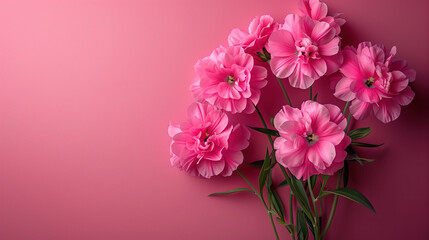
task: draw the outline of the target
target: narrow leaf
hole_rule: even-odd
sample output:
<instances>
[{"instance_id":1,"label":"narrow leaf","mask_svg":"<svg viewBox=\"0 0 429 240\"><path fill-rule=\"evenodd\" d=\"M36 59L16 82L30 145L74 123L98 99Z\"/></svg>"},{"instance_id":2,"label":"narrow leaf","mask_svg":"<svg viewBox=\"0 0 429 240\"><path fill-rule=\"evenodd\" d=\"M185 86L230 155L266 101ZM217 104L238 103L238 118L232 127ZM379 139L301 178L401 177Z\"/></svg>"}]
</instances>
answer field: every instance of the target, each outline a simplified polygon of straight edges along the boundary
<instances>
[{"instance_id":1,"label":"narrow leaf","mask_svg":"<svg viewBox=\"0 0 429 240\"><path fill-rule=\"evenodd\" d=\"M301 208L298 208L297 211L297 215L296 219L297 225L297 232L298 240L307 240L308 238L308 231L305 220L304 214Z\"/></svg>"},{"instance_id":2,"label":"narrow leaf","mask_svg":"<svg viewBox=\"0 0 429 240\"><path fill-rule=\"evenodd\" d=\"M253 162L247 163L246 164L248 165L255 168L262 168L264 161L265 160L258 160Z\"/></svg>"},{"instance_id":3,"label":"narrow leaf","mask_svg":"<svg viewBox=\"0 0 429 240\"><path fill-rule=\"evenodd\" d=\"M311 221L308 217L308 216L304 214L305 220L308 227L308 228L312 234L313 236L314 239L315 237L315 235L314 228Z\"/></svg>"},{"instance_id":4,"label":"narrow leaf","mask_svg":"<svg viewBox=\"0 0 429 240\"><path fill-rule=\"evenodd\" d=\"M278 217L276 219L281 225L286 226L288 225L284 220Z\"/></svg>"},{"instance_id":5,"label":"narrow leaf","mask_svg":"<svg viewBox=\"0 0 429 240\"><path fill-rule=\"evenodd\" d=\"M264 54L269 61L271 59L271 55L267 50L265 47L262 49Z\"/></svg>"},{"instance_id":6,"label":"narrow leaf","mask_svg":"<svg viewBox=\"0 0 429 240\"><path fill-rule=\"evenodd\" d=\"M221 192L213 193L207 196L210 196L225 195L237 192L245 192L243 191L249 192L253 192L253 193L255 192L251 190L246 188L236 188L225 192Z\"/></svg>"},{"instance_id":7,"label":"narrow leaf","mask_svg":"<svg viewBox=\"0 0 429 240\"><path fill-rule=\"evenodd\" d=\"M276 187L278 188L282 187L287 186L289 185L287 181L285 180L284 180Z\"/></svg>"},{"instance_id":8,"label":"narrow leaf","mask_svg":"<svg viewBox=\"0 0 429 240\"><path fill-rule=\"evenodd\" d=\"M317 92L313 98L313 101L317 101L318 94Z\"/></svg>"},{"instance_id":9,"label":"narrow leaf","mask_svg":"<svg viewBox=\"0 0 429 240\"><path fill-rule=\"evenodd\" d=\"M258 57L264 62L266 62L270 59L267 59L267 58L263 53L259 52L257 52Z\"/></svg>"},{"instance_id":10,"label":"narrow leaf","mask_svg":"<svg viewBox=\"0 0 429 240\"><path fill-rule=\"evenodd\" d=\"M345 159L348 161L357 161L361 163L362 162L373 162L376 160L372 159L360 158L354 158L350 159Z\"/></svg>"},{"instance_id":11,"label":"narrow leaf","mask_svg":"<svg viewBox=\"0 0 429 240\"><path fill-rule=\"evenodd\" d=\"M265 159L262 167L260 172L259 179L259 184L261 196L263 196L263 189L269 173L270 173L270 167L269 169L270 163L270 156L267 147Z\"/></svg>"},{"instance_id":12,"label":"narrow leaf","mask_svg":"<svg viewBox=\"0 0 429 240\"><path fill-rule=\"evenodd\" d=\"M349 199L354 201L366 207L375 213L376 213L375 209L374 208L370 202L363 194L356 190L351 188L342 188L331 191L325 191L322 193L322 197L327 195L332 194L338 195Z\"/></svg>"},{"instance_id":13,"label":"narrow leaf","mask_svg":"<svg viewBox=\"0 0 429 240\"><path fill-rule=\"evenodd\" d=\"M264 128L250 127L250 126L248 127L254 130L268 135L273 136L279 137L280 136L278 131L276 130Z\"/></svg>"},{"instance_id":14,"label":"narrow leaf","mask_svg":"<svg viewBox=\"0 0 429 240\"><path fill-rule=\"evenodd\" d=\"M311 189L313 189L316 183L318 176L319 175L314 175L309 178L310 180Z\"/></svg>"},{"instance_id":15,"label":"narrow leaf","mask_svg":"<svg viewBox=\"0 0 429 240\"><path fill-rule=\"evenodd\" d=\"M291 174L290 176L291 183L291 187L294 194L297 200L305 212L309 215L311 214L311 211L309 201L305 190L303 185L301 181Z\"/></svg>"},{"instance_id":16,"label":"narrow leaf","mask_svg":"<svg viewBox=\"0 0 429 240\"><path fill-rule=\"evenodd\" d=\"M284 219L284 207L282 202L277 192L276 192L274 188L272 191L272 200L273 206L280 218Z\"/></svg>"},{"instance_id":17,"label":"narrow leaf","mask_svg":"<svg viewBox=\"0 0 429 240\"><path fill-rule=\"evenodd\" d=\"M322 175L323 181L322 185L321 190L323 190L330 176L328 175Z\"/></svg>"},{"instance_id":18,"label":"narrow leaf","mask_svg":"<svg viewBox=\"0 0 429 240\"><path fill-rule=\"evenodd\" d=\"M274 119L271 115L270 117L270 121L272 126L274 127Z\"/></svg>"},{"instance_id":19,"label":"narrow leaf","mask_svg":"<svg viewBox=\"0 0 429 240\"><path fill-rule=\"evenodd\" d=\"M369 147L367 148L379 147L383 145L384 144L371 144L359 142L352 142L351 145L362 147Z\"/></svg>"},{"instance_id":20,"label":"narrow leaf","mask_svg":"<svg viewBox=\"0 0 429 240\"><path fill-rule=\"evenodd\" d=\"M295 225L287 224L285 226L289 233L290 233L294 232L296 228Z\"/></svg>"},{"instance_id":21,"label":"narrow leaf","mask_svg":"<svg viewBox=\"0 0 429 240\"><path fill-rule=\"evenodd\" d=\"M367 127L369 128L361 128L355 129L351 131L347 134L352 140L360 139L365 137L370 134L371 130L371 128Z\"/></svg>"}]
</instances>

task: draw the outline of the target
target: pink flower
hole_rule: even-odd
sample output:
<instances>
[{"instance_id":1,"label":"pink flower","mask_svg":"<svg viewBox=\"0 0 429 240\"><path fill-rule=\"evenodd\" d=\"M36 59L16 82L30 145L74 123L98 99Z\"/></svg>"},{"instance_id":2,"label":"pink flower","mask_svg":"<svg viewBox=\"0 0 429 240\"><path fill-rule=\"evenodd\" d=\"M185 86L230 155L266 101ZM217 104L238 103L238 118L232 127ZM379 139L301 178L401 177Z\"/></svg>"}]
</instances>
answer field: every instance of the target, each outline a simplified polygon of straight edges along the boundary
<instances>
[{"instance_id":1,"label":"pink flower","mask_svg":"<svg viewBox=\"0 0 429 240\"><path fill-rule=\"evenodd\" d=\"M285 106L274 118L274 125L281 135L274 141L274 146L276 150L276 158L279 163L290 170L292 174L299 179L303 178L304 180L315 174L333 175L336 171L343 167L344 161L347 154L345 150L347 146L351 143L351 140L344 132L347 122L340 110L337 106L329 104L323 105L313 101L307 101L302 103L301 109L293 108L289 106Z\"/></svg>"},{"instance_id":2,"label":"pink flower","mask_svg":"<svg viewBox=\"0 0 429 240\"><path fill-rule=\"evenodd\" d=\"M342 56L340 52L340 39L337 35L336 30L326 22L314 20L307 16L302 16L291 14L286 16L285 22L278 31L274 32L269 39L267 44L268 50L271 54L271 69L278 78L288 78L291 85L298 88L305 89L311 86L316 80L322 76L334 73L339 67L342 61Z\"/></svg>"},{"instance_id":3,"label":"pink flower","mask_svg":"<svg viewBox=\"0 0 429 240\"><path fill-rule=\"evenodd\" d=\"M170 124L168 131L172 141L170 147L170 160L172 165L194 176L201 176L207 178L217 175L230 176L235 169L243 162L243 155L241 151L249 146L250 132L239 124L232 126L229 124L227 115L223 112L206 103L192 103L188 109L188 120L180 124Z\"/></svg>"},{"instance_id":4,"label":"pink flower","mask_svg":"<svg viewBox=\"0 0 429 240\"><path fill-rule=\"evenodd\" d=\"M334 28L337 34L339 34L341 30L341 26L346 22L345 19L341 18L341 14L334 14L334 16L329 16L327 15L328 11L328 8L326 4L321 2L318 0L300 0L299 3L299 8L301 15L306 15L310 17L315 20L326 22L332 27Z\"/></svg>"},{"instance_id":5,"label":"pink flower","mask_svg":"<svg viewBox=\"0 0 429 240\"><path fill-rule=\"evenodd\" d=\"M278 23L274 22L273 18L268 15L264 15L259 17L255 17L250 24L247 32L240 29L236 28L232 30L228 37L228 42L230 46L239 46L245 49L245 52L251 54L255 57L257 52L262 52L262 50L265 46L269 36L273 33L272 32L278 29Z\"/></svg>"},{"instance_id":6,"label":"pink flower","mask_svg":"<svg viewBox=\"0 0 429 240\"><path fill-rule=\"evenodd\" d=\"M352 101L350 111L355 118L360 120L367 117L372 111L378 119L384 123L392 121L399 117L401 109L400 106L408 105L413 99L415 94L407 84L415 80L416 72L412 69L408 68L407 63L402 60L393 59L396 53L396 47L394 47L388 52L384 45L379 44L375 45L369 42L364 42L359 44L358 49L351 47L346 47L343 52L344 58L344 64L339 68L344 77L337 83L335 90L335 96L345 101Z\"/></svg>"},{"instance_id":7,"label":"pink flower","mask_svg":"<svg viewBox=\"0 0 429 240\"><path fill-rule=\"evenodd\" d=\"M211 55L200 60L196 63L195 68L197 75L196 79L191 86L190 89L197 100L206 101L218 108L233 113L252 113L254 110L254 106L258 103L260 96L260 89L267 84L267 71L264 67L258 66L254 66L254 61L252 56L245 53L243 49L235 46L225 47L221 46L213 51Z\"/></svg>"}]
</instances>

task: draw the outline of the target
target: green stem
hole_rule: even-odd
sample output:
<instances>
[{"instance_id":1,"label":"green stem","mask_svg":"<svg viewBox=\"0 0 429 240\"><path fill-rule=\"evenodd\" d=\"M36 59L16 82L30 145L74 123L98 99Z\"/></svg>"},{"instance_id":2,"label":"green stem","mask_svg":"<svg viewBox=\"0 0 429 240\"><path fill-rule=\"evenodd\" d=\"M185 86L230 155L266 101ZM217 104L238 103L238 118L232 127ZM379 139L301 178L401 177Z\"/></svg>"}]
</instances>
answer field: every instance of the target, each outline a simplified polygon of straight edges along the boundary
<instances>
[{"instance_id":1,"label":"green stem","mask_svg":"<svg viewBox=\"0 0 429 240\"><path fill-rule=\"evenodd\" d=\"M345 116L347 110L350 104L350 101L346 102L346 103L345 107L343 111L343 115Z\"/></svg>"},{"instance_id":2,"label":"green stem","mask_svg":"<svg viewBox=\"0 0 429 240\"><path fill-rule=\"evenodd\" d=\"M246 177L237 169L236 171L246 182L248 184L258 197L260 197L260 194L258 192Z\"/></svg>"},{"instance_id":3,"label":"green stem","mask_svg":"<svg viewBox=\"0 0 429 240\"><path fill-rule=\"evenodd\" d=\"M260 118L264 128L267 129L267 125L258 107L256 105L254 106L256 110L258 115ZM268 138L271 146L272 148L273 150L274 148L274 144L272 139L271 136L267 135Z\"/></svg>"},{"instance_id":4,"label":"green stem","mask_svg":"<svg viewBox=\"0 0 429 240\"><path fill-rule=\"evenodd\" d=\"M309 89L309 99L312 100L313 99L312 96L312 86L310 86Z\"/></svg>"},{"instance_id":5,"label":"green stem","mask_svg":"<svg viewBox=\"0 0 429 240\"><path fill-rule=\"evenodd\" d=\"M276 229L275 224L273 220L273 218L271 212L269 212L269 216L273 229L277 240L279 240L279 237Z\"/></svg>"},{"instance_id":6,"label":"green stem","mask_svg":"<svg viewBox=\"0 0 429 240\"><path fill-rule=\"evenodd\" d=\"M346 133L347 131L350 123L351 117L351 113L349 113L347 119L347 124L345 129L344 130Z\"/></svg>"},{"instance_id":7,"label":"green stem","mask_svg":"<svg viewBox=\"0 0 429 240\"><path fill-rule=\"evenodd\" d=\"M290 99L282 82L280 78L276 78L283 92L283 94L284 94L289 105L290 106L292 106Z\"/></svg>"},{"instance_id":8,"label":"green stem","mask_svg":"<svg viewBox=\"0 0 429 240\"><path fill-rule=\"evenodd\" d=\"M332 205L330 214L328 220L327 225L326 225L324 230L322 234L322 239L324 238L327 233L330 226L332 222L334 214L335 214L336 208L338 201L338 195L336 195L335 194L333 203ZM336 186L337 190L339 188L341 184L342 174L342 170L340 170L338 174L337 182Z\"/></svg>"},{"instance_id":9,"label":"green stem","mask_svg":"<svg viewBox=\"0 0 429 240\"><path fill-rule=\"evenodd\" d=\"M259 193L245 176L237 169L238 170L236 170L239 174L246 182L251 188L254 192L262 201L266 210L267 210L272 226L277 240L279 240L279 238L273 219L272 214L266 203L262 197L261 194L263 193Z\"/></svg>"},{"instance_id":10,"label":"green stem","mask_svg":"<svg viewBox=\"0 0 429 240\"><path fill-rule=\"evenodd\" d=\"M290 224L293 225L294 225L293 214L293 195L291 191L290 190L289 204L290 220ZM292 229L292 234L291 232L292 238L294 240L295 240L295 231L296 230Z\"/></svg>"},{"instance_id":11,"label":"green stem","mask_svg":"<svg viewBox=\"0 0 429 240\"><path fill-rule=\"evenodd\" d=\"M317 200L315 199L312 187L311 178L308 178L307 183L308 181L308 187L311 198L313 204L314 216L314 221L313 225L315 237L315 240L319 240L320 238L319 221L318 211L317 204Z\"/></svg>"},{"instance_id":12,"label":"green stem","mask_svg":"<svg viewBox=\"0 0 429 240\"><path fill-rule=\"evenodd\" d=\"M263 125L265 129L267 129L267 125L258 107L256 105L254 106ZM288 175L287 175L286 171L283 166L279 165L287 182L288 182L289 186L291 186L291 182ZM274 151L274 143L271 137L272 136L267 135L268 138L271 146ZM291 219L290 219L292 226L293 224L293 212L291 211L290 212ZM295 240L294 231L291 235L293 236L293 240ZM286 95L287 97L287 93L285 91Z\"/></svg>"}]
</instances>

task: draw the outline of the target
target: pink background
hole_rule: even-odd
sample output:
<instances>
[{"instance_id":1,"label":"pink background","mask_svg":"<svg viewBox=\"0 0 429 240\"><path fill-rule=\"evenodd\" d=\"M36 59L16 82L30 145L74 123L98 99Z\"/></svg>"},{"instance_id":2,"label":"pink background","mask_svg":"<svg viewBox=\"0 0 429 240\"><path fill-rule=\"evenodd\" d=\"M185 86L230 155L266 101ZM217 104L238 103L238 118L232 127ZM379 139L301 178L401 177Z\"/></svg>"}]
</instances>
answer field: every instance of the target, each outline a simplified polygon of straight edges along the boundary
<instances>
[{"instance_id":1,"label":"pink background","mask_svg":"<svg viewBox=\"0 0 429 240\"><path fill-rule=\"evenodd\" d=\"M274 0L148 1L28 1L2 0L0 4L0 239L260 239L274 239L270 224L262 205L256 197L244 193L214 198L206 197L210 193L246 186L238 176L208 180L191 177L169 166L168 122L185 120L185 110L192 100L188 91L196 60L207 55L220 44L225 44L228 33L235 27L245 28L255 15L270 14L280 22L287 13L296 11L297 1ZM326 0L332 12L343 12L347 22L343 30L345 44L355 44L366 39L398 47L398 56L409 60L410 65L417 70L417 80L413 86L416 96L414 102L403 110L400 119L385 126L371 118L353 127L373 126L373 133L367 141L386 144L381 148L360 151L364 156L378 160L362 168L352 163L350 186L358 189L370 199L377 211L377 215L352 202L341 199L328 239L427 239L429 235L429 131L428 127L429 55L429 2L424 0L367 0L353 1ZM261 106L265 115L274 115L283 102L280 90L272 82L263 92ZM252 161L262 157L266 143L264 138L255 134L252 150L245 150L247 160ZM328 83L319 80L315 87L321 102L331 101ZM307 92L291 91L295 103L307 97ZM257 170L242 165L242 171L249 176L257 176ZM255 115L250 115L247 121L259 124ZM281 236L288 239L285 229L278 226ZM268 96L270 91L278 95L277 99ZM256 184L256 177L250 179Z\"/></svg>"}]
</instances>

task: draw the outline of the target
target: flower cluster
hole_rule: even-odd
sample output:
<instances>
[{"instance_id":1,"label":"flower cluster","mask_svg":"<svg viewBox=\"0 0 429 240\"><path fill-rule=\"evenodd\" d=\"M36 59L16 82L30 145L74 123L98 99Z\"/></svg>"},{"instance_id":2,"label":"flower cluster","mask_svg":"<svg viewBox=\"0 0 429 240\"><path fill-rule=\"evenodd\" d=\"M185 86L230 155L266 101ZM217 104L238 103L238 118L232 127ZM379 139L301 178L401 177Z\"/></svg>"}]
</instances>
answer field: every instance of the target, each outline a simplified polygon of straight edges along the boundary
<instances>
[{"instance_id":1,"label":"flower cluster","mask_svg":"<svg viewBox=\"0 0 429 240\"><path fill-rule=\"evenodd\" d=\"M348 161L362 162L371 160L359 157L353 146L378 147L375 145L353 140L365 138L371 131L370 127L348 130L352 115L358 121L372 114L383 123L388 123L400 117L401 107L410 104L415 95L409 84L416 80L416 72L408 66L407 61L396 58L396 46L388 50L384 45L367 42L359 43L357 47L349 46L342 48L340 33L345 21L340 14L328 15L328 6L318 0L299 0L299 14L287 14L283 22L276 22L269 14L252 19L247 31L236 28L228 35L228 46L221 46L195 64L195 78L189 88L195 100L188 109L188 120L180 124L171 124L168 131L172 141L170 147L170 159L172 165L194 176L209 178L219 175L230 176L244 160L243 150L249 146L250 134L248 129L239 124L231 124L231 114L252 114L257 110L264 128L252 127L252 129L268 136L272 153L267 150L259 176L259 191L240 173L249 185L250 189L239 188L214 195L243 191L253 192L262 200L269 215L276 214L278 223L286 226L292 236L299 235L297 228L305 235L307 224L315 239L323 239L328 229L338 201L333 201L330 218L323 231L317 202L329 193L347 197L375 211L373 207L361 193L346 187L346 180L342 180L342 169L347 173ZM274 74L289 104L271 114L273 129L269 129L257 105L262 95L261 90L267 85L268 70ZM295 198L300 207L294 208L291 201L289 211L296 211L296 223L305 225L294 225L292 219L287 223L282 208L282 203L272 185L271 170L274 166L280 168L289 187L291 199ZM347 102L342 111L337 105L317 102L317 96L311 96L315 80L330 83L335 97ZM292 88L309 89L310 99L302 102L300 108L293 107L283 83L283 79L288 81ZM325 190L327 178L338 172L337 190ZM313 193L313 187L321 174L323 179L318 196ZM263 199L268 196L269 204Z\"/></svg>"},{"instance_id":2,"label":"flower cluster","mask_svg":"<svg viewBox=\"0 0 429 240\"><path fill-rule=\"evenodd\" d=\"M334 83L334 95L340 99L351 103L349 111L355 119L360 120L366 117L372 112L380 120L385 123L395 120L400 115L400 107L409 104L415 96L408 83L415 81L416 72L409 68L406 61L395 59L396 47L388 51L384 45L367 42L360 43L357 48L348 45L341 51L341 26L346 22L340 14L328 15L327 5L317 0L300 0L299 5L300 14L290 14L286 16L283 23L278 23L269 15L255 17L251 22L247 31L236 28L228 36L229 46L219 46L210 55L199 60L195 65L196 76L190 87L191 92L198 104L193 104L189 109L206 109L180 126L170 125L170 135L173 139L171 151L171 160L172 164L194 175L209 177L216 175L230 175L243 160L241 151L248 144L233 141L235 129L240 132L248 131L239 127L232 128L228 122L227 114L253 113L261 95L261 90L267 83L267 66L278 79L287 79L292 87L303 89L310 88L316 80L328 75ZM308 101L302 104L301 109L284 106L276 116L275 125L280 134L274 144L278 163L290 170L296 177L304 179L316 174L333 174L342 167L346 154L345 150L351 141L344 133L346 122L337 106ZM222 125L218 128L212 125L208 133L205 129L207 124L213 124L213 114L208 117L204 117L209 112L216 112L216 117L222 115ZM249 137L239 140L246 143ZM233 148L236 154L230 153ZM240 133L243 137L248 134Z\"/></svg>"}]
</instances>

